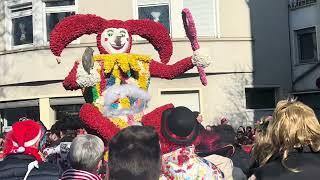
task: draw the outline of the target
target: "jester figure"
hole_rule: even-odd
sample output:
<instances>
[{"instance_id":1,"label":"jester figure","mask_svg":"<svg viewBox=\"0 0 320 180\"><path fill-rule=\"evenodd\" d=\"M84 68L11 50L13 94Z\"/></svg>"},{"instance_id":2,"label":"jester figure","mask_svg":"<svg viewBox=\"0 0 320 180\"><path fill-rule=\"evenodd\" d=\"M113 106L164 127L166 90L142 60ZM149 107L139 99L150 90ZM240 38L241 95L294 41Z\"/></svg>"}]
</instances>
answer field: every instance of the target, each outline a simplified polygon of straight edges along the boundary
<instances>
[{"instance_id":1,"label":"jester figure","mask_svg":"<svg viewBox=\"0 0 320 180\"><path fill-rule=\"evenodd\" d=\"M129 20L125 21L117 20L106 20L101 17L89 14L85 15L80 14L67 17L60 22L53 30L50 36L50 48L54 55L58 57L69 43L85 34L96 34L97 46L101 54L93 55L93 50L88 47L85 51L81 61L76 61L73 67L63 82L63 85L66 90L76 90L81 89L86 102L82 107L80 111L80 119L88 126L96 131L108 142L120 129L133 125L142 125L153 126L159 134L160 138L162 151L165 153L170 151L174 145L166 140L160 133L162 112L174 106L171 103L157 108L148 114L143 114L150 99L148 89L151 77L155 77L168 79L172 79L180 75L196 66L203 68L208 66L207 57L199 54L195 47L193 55L185 58L179 61L174 64L168 65L173 50L172 43L168 32L162 24L151 20ZM158 53L160 60L154 60L149 55L135 54L130 53L133 35L137 35L145 39L150 42ZM197 36L188 36L194 38Z\"/></svg>"}]
</instances>

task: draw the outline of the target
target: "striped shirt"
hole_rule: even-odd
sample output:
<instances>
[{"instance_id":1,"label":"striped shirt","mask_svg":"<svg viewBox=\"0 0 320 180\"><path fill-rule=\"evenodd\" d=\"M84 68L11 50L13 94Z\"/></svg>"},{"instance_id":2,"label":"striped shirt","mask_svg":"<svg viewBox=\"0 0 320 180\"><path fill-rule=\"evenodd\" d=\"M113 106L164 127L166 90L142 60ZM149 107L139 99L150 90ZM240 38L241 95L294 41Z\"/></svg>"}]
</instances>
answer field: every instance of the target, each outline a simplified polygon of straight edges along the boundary
<instances>
[{"instance_id":1,"label":"striped shirt","mask_svg":"<svg viewBox=\"0 0 320 180\"><path fill-rule=\"evenodd\" d=\"M63 173L61 179L62 180L103 180L97 175L93 174L86 171L79 170L73 169L69 169Z\"/></svg>"}]
</instances>

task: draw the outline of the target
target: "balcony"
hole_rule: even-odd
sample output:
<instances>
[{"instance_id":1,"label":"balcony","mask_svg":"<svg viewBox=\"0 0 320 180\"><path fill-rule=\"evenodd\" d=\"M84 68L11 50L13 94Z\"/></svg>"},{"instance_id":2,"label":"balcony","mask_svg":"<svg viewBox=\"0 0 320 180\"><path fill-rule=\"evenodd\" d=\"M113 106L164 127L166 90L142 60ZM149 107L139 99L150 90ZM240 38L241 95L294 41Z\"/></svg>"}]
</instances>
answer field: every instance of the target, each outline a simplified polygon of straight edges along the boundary
<instances>
[{"instance_id":1,"label":"balcony","mask_svg":"<svg viewBox=\"0 0 320 180\"><path fill-rule=\"evenodd\" d=\"M289 0L289 9L295 9L304 7L316 4L317 2L317 0Z\"/></svg>"}]
</instances>

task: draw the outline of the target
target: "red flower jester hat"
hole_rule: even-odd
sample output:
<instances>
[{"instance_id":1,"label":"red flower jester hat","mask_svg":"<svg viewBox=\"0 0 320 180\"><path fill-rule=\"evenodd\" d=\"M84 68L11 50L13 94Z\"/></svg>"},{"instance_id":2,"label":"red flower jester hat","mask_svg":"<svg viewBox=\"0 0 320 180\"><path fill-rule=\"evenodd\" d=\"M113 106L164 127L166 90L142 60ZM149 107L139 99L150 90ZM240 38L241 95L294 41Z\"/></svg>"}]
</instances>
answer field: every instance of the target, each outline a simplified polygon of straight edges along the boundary
<instances>
[{"instance_id":1,"label":"red flower jester hat","mask_svg":"<svg viewBox=\"0 0 320 180\"><path fill-rule=\"evenodd\" d=\"M56 26L50 35L50 48L55 56L60 56L63 50L70 43L85 34L97 34L96 40L97 42L97 46L101 54L109 54L108 50L105 45L105 42L108 41L108 30L118 28L128 32L127 37L127 47L122 49L125 49L127 54L130 52L132 44L132 35L138 35L148 40L158 52L162 63L167 64L169 61L173 51L172 42L168 32L162 24L149 20L129 20L125 21L117 20L107 20L101 17L94 15L90 14L82 15L84 14L80 14L67 17Z\"/></svg>"}]
</instances>

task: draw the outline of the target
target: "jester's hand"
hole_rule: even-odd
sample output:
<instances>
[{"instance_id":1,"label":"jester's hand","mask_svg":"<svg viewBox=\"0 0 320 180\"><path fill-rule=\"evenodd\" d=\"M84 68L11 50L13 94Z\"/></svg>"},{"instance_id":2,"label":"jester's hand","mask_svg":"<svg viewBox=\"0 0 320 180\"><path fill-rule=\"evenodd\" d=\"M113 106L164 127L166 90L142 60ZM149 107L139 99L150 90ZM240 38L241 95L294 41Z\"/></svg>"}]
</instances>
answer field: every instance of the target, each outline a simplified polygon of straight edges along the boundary
<instances>
[{"instance_id":1,"label":"jester's hand","mask_svg":"<svg viewBox=\"0 0 320 180\"><path fill-rule=\"evenodd\" d=\"M207 55L205 55L200 52L198 51L200 50L196 50L195 52L194 50L194 53L192 57L192 63L196 66L200 67L205 68L209 66L211 62L211 57Z\"/></svg>"}]
</instances>

